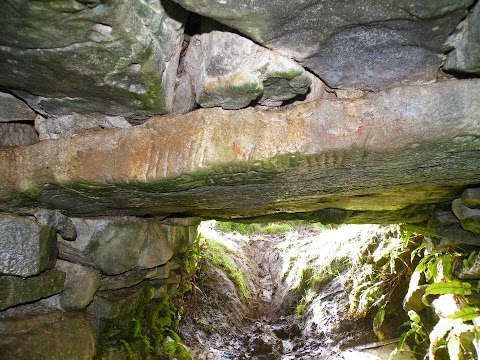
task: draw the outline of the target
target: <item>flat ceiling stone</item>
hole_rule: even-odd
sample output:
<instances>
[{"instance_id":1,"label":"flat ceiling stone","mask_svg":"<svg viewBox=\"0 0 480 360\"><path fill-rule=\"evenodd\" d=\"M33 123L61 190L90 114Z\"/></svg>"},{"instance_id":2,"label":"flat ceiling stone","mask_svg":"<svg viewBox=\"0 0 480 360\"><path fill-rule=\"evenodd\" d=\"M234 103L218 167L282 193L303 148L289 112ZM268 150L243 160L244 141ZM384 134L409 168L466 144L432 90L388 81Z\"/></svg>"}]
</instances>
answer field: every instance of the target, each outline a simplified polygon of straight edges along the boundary
<instances>
[{"instance_id":1,"label":"flat ceiling stone","mask_svg":"<svg viewBox=\"0 0 480 360\"><path fill-rule=\"evenodd\" d=\"M223 218L261 218L265 216L330 217L330 221L365 222L392 222L426 217L431 205L459 197L466 186L480 183L480 80L453 80L422 86L407 86L370 94L357 99L328 99L270 110L248 108L243 110L201 109L184 115L155 117L142 125L127 129L113 129L85 132L83 136L44 141L25 147L0 148L0 209L9 211L34 207L56 208L68 215L85 216L116 215L154 216L171 214Z\"/></svg>"}]
</instances>

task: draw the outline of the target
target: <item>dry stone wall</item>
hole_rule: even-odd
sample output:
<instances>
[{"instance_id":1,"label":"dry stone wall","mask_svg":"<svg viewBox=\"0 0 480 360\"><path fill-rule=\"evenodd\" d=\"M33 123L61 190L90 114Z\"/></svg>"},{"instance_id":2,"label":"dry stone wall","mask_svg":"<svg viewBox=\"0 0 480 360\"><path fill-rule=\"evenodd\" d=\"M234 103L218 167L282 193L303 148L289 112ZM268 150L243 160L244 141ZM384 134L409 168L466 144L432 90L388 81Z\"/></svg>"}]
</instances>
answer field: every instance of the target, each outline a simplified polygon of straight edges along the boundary
<instances>
[{"instance_id":1,"label":"dry stone wall","mask_svg":"<svg viewBox=\"0 0 480 360\"><path fill-rule=\"evenodd\" d=\"M6 214L0 215L0 333L2 337L0 344L1 359L23 360L44 358L53 359L92 359L103 338L102 329L111 322L140 306L146 306L148 302L164 296L180 282L181 255L195 239L198 219L169 219L163 222L159 218L150 220L129 218L101 219L70 219L55 211L41 209L34 211L37 217ZM109 344L103 344L103 351L107 351Z\"/></svg>"},{"instance_id":2,"label":"dry stone wall","mask_svg":"<svg viewBox=\"0 0 480 360\"><path fill-rule=\"evenodd\" d=\"M162 302L180 280L181 255L195 237L199 218L267 220L295 218L333 223L426 222L444 237L431 243L431 247L479 245L480 126L480 2L473 0L363 0L256 1L244 0L24 1L0 1L0 262L0 359L120 359L128 356L127 346L106 341L105 332L115 333L115 323L130 324L140 309ZM458 276L468 277L477 270L463 269Z\"/></svg>"}]
</instances>

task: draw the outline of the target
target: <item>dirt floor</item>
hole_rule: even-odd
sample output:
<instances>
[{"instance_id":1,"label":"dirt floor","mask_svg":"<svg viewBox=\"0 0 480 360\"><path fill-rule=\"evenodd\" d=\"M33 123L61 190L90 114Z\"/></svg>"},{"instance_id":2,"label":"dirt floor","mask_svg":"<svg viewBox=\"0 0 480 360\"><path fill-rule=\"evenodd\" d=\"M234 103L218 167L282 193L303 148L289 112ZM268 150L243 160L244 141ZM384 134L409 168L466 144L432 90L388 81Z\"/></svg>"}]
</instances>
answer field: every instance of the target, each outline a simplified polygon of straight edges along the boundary
<instances>
[{"instance_id":1,"label":"dirt floor","mask_svg":"<svg viewBox=\"0 0 480 360\"><path fill-rule=\"evenodd\" d=\"M223 243L229 250L227 255L239 269L250 292L248 299L244 298L225 269L214 266L205 259L202 262L201 274L197 283L198 288L191 311L187 313L179 330L180 334L191 351L194 359L254 359L258 360L269 359L343 359L342 350L356 345L374 342L377 340L372 330L372 318L355 321L347 317L348 295L340 276L333 275L323 286L321 292L312 304L316 306L317 310L307 308L302 317L294 314L295 306L303 294L304 289L298 289L298 282L292 281L292 248L304 253L310 251L308 246L302 248L300 244L315 235L316 230L309 226L278 234L251 234L247 236L235 233L216 231L213 222L202 226L202 232L205 237L214 238ZM309 254L294 254L295 258ZM285 249L290 249L290 255L286 256Z\"/></svg>"}]
</instances>

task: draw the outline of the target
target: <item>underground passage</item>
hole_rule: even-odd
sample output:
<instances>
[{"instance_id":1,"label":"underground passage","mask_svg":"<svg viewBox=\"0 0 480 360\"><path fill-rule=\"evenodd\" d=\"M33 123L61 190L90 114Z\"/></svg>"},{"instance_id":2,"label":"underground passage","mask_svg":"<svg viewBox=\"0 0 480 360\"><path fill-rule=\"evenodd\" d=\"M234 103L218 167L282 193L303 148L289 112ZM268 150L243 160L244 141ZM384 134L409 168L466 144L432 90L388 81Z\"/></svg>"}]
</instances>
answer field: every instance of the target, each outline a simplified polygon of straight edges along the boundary
<instances>
[{"instance_id":1,"label":"underground passage","mask_svg":"<svg viewBox=\"0 0 480 360\"><path fill-rule=\"evenodd\" d=\"M348 360L479 359L480 348L480 3L475 0L201 0L7 0L0 2L0 284L0 360L145 360L164 359L256 360L329 359Z\"/></svg>"}]
</instances>

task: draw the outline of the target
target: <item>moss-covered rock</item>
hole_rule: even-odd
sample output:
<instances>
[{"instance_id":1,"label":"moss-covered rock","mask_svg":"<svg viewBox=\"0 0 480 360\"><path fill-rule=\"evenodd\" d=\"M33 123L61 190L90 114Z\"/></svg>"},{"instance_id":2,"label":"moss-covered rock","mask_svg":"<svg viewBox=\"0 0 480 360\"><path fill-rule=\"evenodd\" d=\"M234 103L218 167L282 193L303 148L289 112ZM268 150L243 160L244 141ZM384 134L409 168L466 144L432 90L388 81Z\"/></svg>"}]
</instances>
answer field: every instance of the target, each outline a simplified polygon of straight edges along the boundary
<instances>
[{"instance_id":1,"label":"moss-covered rock","mask_svg":"<svg viewBox=\"0 0 480 360\"><path fill-rule=\"evenodd\" d=\"M0 209L13 210L35 206L62 209L66 215L86 216L125 215L150 216L173 214L187 216L235 218L250 218L272 214L315 213L324 216L327 209L336 209L341 216L357 218L359 222L382 217L390 222L404 221L418 215L417 209L428 210L428 205L452 200L459 197L465 188L480 183L480 114L480 80L469 80L440 82L424 86L407 86L370 94L361 98L341 100L327 99L269 111L249 108L241 110L202 109L180 117L168 116L154 118L145 124L131 128L88 133L83 136L42 142L31 146L0 149Z\"/></svg>"},{"instance_id":2,"label":"moss-covered rock","mask_svg":"<svg viewBox=\"0 0 480 360\"><path fill-rule=\"evenodd\" d=\"M47 270L42 274L24 279L16 276L0 276L0 311L16 305L30 302L51 296L55 294L60 293L63 289L66 274L64 272L56 270Z\"/></svg>"},{"instance_id":3,"label":"moss-covered rock","mask_svg":"<svg viewBox=\"0 0 480 360\"><path fill-rule=\"evenodd\" d=\"M292 60L269 50L263 48L253 42L234 33L228 32L214 31L194 36L191 41L185 57L185 67L186 73L192 83L196 96L196 102L203 107L209 107L220 106L225 109L239 109L247 106L253 102L259 102L266 105L281 105L283 101L288 100L300 94L304 94L308 91L311 81L306 71Z\"/></svg>"},{"instance_id":4,"label":"moss-covered rock","mask_svg":"<svg viewBox=\"0 0 480 360\"><path fill-rule=\"evenodd\" d=\"M42 114L63 114L75 111L80 113L97 112L108 114L146 114L165 113L171 110L174 85L183 32L184 10L166 1L145 2L141 1L121 1L105 2L97 0L85 2L74 2L63 0L54 2L46 1L27 1L20 4L5 1L0 4L0 18L3 25L0 31L3 46L0 52L1 73L0 82L2 87L10 89L23 98L35 109Z\"/></svg>"}]
</instances>

